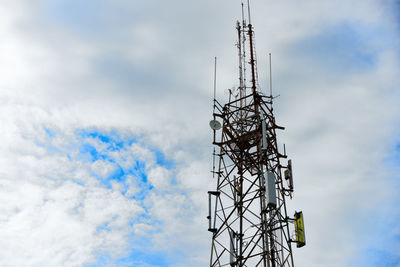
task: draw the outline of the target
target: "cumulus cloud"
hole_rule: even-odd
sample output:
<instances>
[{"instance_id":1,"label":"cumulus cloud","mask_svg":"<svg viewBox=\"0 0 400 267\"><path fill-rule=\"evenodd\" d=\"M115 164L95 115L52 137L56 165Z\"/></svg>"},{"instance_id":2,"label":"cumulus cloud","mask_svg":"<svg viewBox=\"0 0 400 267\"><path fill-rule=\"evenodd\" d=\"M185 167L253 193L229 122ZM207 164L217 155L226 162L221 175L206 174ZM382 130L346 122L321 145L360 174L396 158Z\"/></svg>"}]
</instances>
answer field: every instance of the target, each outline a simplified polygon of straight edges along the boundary
<instances>
[{"instance_id":1,"label":"cumulus cloud","mask_svg":"<svg viewBox=\"0 0 400 267\"><path fill-rule=\"evenodd\" d=\"M37 3L10 0L0 3L0 37L6 41L0 43L0 134L2 142L0 149L0 238L3 249L0 253L0 266L131 266L203 266L208 264L210 237L206 230L206 192L215 186L210 174L211 154L211 134L207 126L211 111L213 55L218 55L218 99L225 99L224 89L237 85L237 63L235 46L235 20L240 17L240 2L222 1L148 1L134 4L122 1L44 1ZM261 90L267 90L267 66L265 54L272 51L274 92L281 95L275 102L277 121L288 128L277 137L286 145L295 167L295 199L289 203L290 212L301 209L305 212L307 246L294 252L296 266L367 266L384 258L388 264L397 264L399 259L398 223L398 172L399 72L399 18L395 1L312 1L282 1L274 2L252 1L252 18L255 29Z\"/></svg>"}]
</instances>

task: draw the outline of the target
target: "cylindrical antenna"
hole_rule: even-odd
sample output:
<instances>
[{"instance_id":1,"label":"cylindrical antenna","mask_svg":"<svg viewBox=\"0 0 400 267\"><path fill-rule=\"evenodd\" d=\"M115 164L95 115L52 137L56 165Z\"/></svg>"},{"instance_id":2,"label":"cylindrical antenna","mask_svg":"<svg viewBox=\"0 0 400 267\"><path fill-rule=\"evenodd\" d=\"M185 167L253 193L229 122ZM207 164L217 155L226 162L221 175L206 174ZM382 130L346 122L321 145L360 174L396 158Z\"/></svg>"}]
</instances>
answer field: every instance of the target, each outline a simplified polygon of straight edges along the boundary
<instances>
[{"instance_id":1,"label":"cylindrical antenna","mask_svg":"<svg viewBox=\"0 0 400 267\"><path fill-rule=\"evenodd\" d=\"M270 78L269 76L270 80L270 91L271 103L272 101L272 70L271 57L271 53L269 53L269 66Z\"/></svg>"},{"instance_id":2,"label":"cylindrical antenna","mask_svg":"<svg viewBox=\"0 0 400 267\"><path fill-rule=\"evenodd\" d=\"M251 24L250 8L250 4L249 0L247 0L248 8L248 16L249 24Z\"/></svg>"},{"instance_id":3,"label":"cylindrical antenna","mask_svg":"<svg viewBox=\"0 0 400 267\"><path fill-rule=\"evenodd\" d=\"M216 93L216 75L217 61L217 57L215 57L214 64L214 109L215 109Z\"/></svg>"},{"instance_id":4,"label":"cylindrical antenna","mask_svg":"<svg viewBox=\"0 0 400 267\"><path fill-rule=\"evenodd\" d=\"M211 230L211 196L210 192L208 193L209 197L209 209L207 218L209 221L209 230Z\"/></svg>"},{"instance_id":5,"label":"cylindrical antenna","mask_svg":"<svg viewBox=\"0 0 400 267\"><path fill-rule=\"evenodd\" d=\"M265 153L267 150L267 132L266 123L265 119L263 115L261 115L261 119L262 133L262 149Z\"/></svg>"},{"instance_id":6,"label":"cylindrical antenna","mask_svg":"<svg viewBox=\"0 0 400 267\"><path fill-rule=\"evenodd\" d=\"M212 171L213 175L213 179L215 176L215 158L216 154L215 147L213 149L213 169Z\"/></svg>"},{"instance_id":7,"label":"cylindrical antenna","mask_svg":"<svg viewBox=\"0 0 400 267\"><path fill-rule=\"evenodd\" d=\"M242 24L243 28L245 26L244 23L244 19L245 21L244 16L244 5L242 1L241 3L242 17Z\"/></svg>"},{"instance_id":8,"label":"cylindrical antenna","mask_svg":"<svg viewBox=\"0 0 400 267\"><path fill-rule=\"evenodd\" d=\"M215 55L214 62L214 91L213 108L213 113L215 113L216 105L216 74L217 62L217 58ZM215 146L213 149L213 171L212 169L213 174L213 178L214 178L215 172ZM213 142L215 142L216 138L216 131L214 128L213 133ZM215 114L213 114L214 118L215 121ZM211 222L210 223L211 225Z\"/></svg>"}]
</instances>

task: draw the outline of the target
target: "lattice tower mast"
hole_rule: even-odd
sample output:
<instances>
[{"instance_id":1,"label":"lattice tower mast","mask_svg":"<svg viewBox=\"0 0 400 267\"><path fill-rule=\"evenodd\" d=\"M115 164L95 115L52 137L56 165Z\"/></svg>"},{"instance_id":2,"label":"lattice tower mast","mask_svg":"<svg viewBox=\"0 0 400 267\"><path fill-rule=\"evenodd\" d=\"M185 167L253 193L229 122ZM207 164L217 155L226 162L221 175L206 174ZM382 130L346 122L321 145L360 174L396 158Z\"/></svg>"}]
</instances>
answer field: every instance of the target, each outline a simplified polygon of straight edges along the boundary
<instances>
[{"instance_id":1,"label":"lattice tower mast","mask_svg":"<svg viewBox=\"0 0 400 267\"><path fill-rule=\"evenodd\" d=\"M294 267L291 243L296 241L291 240L289 225L295 220L288 217L285 200L288 196L292 197L293 187L291 168L291 161L287 161L286 150L283 154L279 153L276 131L285 129L276 124L272 105L273 99L272 92L267 96L261 92L258 83L253 27L251 23L249 2L247 5L248 11L245 17L244 7L242 2L242 21L237 23L236 27L238 40L237 45L239 57L239 86L230 92L228 104L222 105L214 98L214 120L209 123L214 132L213 144L219 149L219 153L214 152L214 161L213 173L217 178L217 187L215 191L209 191L209 230L212 234L210 266L259 266L270 267L285 266ZM218 139L216 133L221 129L221 135ZM285 180L282 175L282 171L286 171ZM250 79L250 86L247 85L248 75ZM246 73L248 67L251 73Z\"/></svg>"}]
</instances>

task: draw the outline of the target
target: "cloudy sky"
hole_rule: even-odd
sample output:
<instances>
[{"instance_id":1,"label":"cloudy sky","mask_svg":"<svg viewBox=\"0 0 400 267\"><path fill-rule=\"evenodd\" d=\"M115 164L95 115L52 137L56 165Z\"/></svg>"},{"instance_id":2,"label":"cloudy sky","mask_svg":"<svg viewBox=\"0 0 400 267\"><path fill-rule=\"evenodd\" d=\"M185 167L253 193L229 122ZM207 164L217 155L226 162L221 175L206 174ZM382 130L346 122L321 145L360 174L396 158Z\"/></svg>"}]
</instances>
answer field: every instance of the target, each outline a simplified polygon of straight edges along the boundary
<instances>
[{"instance_id":1,"label":"cloudy sky","mask_svg":"<svg viewBox=\"0 0 400 267\"><path fill-rule=\"evenodd\" d=\"M0 193L0 266L72 266L207 266L211 239L206 220L207 192L216 185L210 174L212 145L208 123L212 111L213 57L218 56L218 100L226 101L225 89L237 86L238 79L235 22L240 16L240 0L167 1L87 0L3 0L0 4ZM307 246L294 250L295 266L400 266L400 104L400 2L395 0L321 0L282 1L252 0L252 21L255 28L261 90L267 90L267 54L272 52L274 92L280 96L275 100L276 120L287 128L279 137L293 161L295 196L289 205L289 214L302 209L305 219Z\"/></svg>"}]
</instances>

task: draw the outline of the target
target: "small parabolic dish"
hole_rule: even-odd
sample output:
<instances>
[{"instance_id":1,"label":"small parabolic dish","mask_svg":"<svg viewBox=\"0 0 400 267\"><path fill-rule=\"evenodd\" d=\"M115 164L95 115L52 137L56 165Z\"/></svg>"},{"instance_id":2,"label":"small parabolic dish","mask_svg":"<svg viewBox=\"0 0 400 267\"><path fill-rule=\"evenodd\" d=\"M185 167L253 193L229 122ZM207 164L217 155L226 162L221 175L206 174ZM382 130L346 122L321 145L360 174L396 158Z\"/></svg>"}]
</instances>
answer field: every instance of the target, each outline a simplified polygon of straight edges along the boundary
<instances>
[{"instance_id":1,"label":"small parabolic dish","mask_svg":"<svg viewBox=\"0 0 400 267\"><path fill-rule=\"evenodd\" d=\"M211 128L211 129L216 130L222 129L221 128L221 123L216 120L211 120L209 124Z\"/></svg>"}]
</instances>

